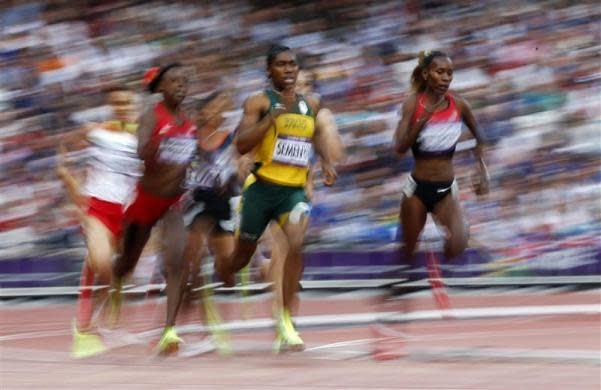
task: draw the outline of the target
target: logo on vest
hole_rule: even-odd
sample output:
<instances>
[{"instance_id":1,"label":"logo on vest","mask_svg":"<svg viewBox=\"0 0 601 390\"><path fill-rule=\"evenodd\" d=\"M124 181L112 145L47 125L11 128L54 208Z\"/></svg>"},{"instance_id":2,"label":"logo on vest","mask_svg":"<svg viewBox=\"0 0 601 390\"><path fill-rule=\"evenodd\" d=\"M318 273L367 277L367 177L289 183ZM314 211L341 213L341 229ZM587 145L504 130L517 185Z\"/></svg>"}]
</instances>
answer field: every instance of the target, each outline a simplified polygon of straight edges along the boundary
<instances>
[{"instance_id":1,"label":"logo on vest","mask_svg":"<svg viewBox=\"0 0 601 390\"><path fill-rule=\"evenodd\" d=\"M301 114L306 115L308 111L308 108L306 103L304 102L306 101L300 101L298 105L299 107L299 112L300 110Z\"/></svg>"},{"instance_id":2,"label":"logo on vest","mask_svg":"<svg viewBox=\"0 0 601 390\"><path fill-rule=\"evenodd\" d=\"M168 123L167 123L159 129L158 134L158 135L162 135L169 131L171 128L172 130L172 125Z\"/></svg>"}]
</instances>

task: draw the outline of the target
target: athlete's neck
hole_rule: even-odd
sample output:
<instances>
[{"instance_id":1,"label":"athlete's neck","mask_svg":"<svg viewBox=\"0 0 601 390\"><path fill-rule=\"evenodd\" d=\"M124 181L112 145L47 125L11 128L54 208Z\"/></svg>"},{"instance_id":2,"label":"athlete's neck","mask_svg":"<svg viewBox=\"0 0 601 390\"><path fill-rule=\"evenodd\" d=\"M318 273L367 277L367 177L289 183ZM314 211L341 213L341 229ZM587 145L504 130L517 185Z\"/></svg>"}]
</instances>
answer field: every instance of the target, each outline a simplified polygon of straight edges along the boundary
<instances>
[{"instance_id":1,"label":"athlete's neck","mask_svg":"<svg viewBox=\"0 0 601 390\"><path fill-rule=\"evenodd\" d=\"M285 97L291 97L295 96L295 90L294 86L291 86L287 85L283 87L279 87L275 85L272 85L272 89L277 93Z\"/></svg>"},{"instance_id":2,"label":"athlete's neck","mask_svg":"<svg viewBox=\"0 0 601 390\"><path fill-rule=\"evenodd\" d=\"M173 115L175 115L179 114L180 110L180 105L169 101L169 100L164 98L162 101L163 104L167 110L167 111Z\"/></svg>"},{"instance_id":3,"label":"athlete's neck","mask_svg":"<svg viewBox=\"0 0 601 390\"><path fill-rule=\"evenodd\" d=\"M442 103L443 99L444 99L446 94L442 94L434 91L429 88L427 88L424 92L425 103L431 106L437 106Z\"/></svg>"}]
</instances>

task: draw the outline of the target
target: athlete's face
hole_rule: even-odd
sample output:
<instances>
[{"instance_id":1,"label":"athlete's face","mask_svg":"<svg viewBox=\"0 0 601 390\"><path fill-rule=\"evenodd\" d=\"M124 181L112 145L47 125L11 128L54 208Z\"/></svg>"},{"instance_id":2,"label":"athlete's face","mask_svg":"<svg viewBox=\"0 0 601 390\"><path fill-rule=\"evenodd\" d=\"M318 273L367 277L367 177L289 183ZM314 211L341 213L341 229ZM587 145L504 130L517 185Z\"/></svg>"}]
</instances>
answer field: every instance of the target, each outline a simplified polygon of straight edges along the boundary
<instances>
[{"instance_id":1,"label":"athlete's face","mask_svg":"<svg viewBox=\"0 0 601 390\"><path fill-rule=\"evenodd\" d=\"M452 61L447 57L435 57L432 61L428 69L423 72L423 75L427 83L427 87L434 92L441 94L446 93L453 79L453 75L454 67Z\"/></svg>"},{"instance_id":2,"label":"athlete's face","mask_svg":"<svg viewBox=\"0 0 601 390\"><path fill-rule=\"evenodd\" d=\"M124 122L130 120L134 107L133 101L133 97L131 93L127 91L112 91L108 96L108 102L112 108L115 119L119 120Z\"/></svg>"},{"instance_id":3,"label":"athlete's face","mask_svg":"<svg viewBox=\"0 0 601 390\"><path fill-rule=\"evenodd\" d=\"M285 51L278 54L268 68L268 70L274 85L277 89L294 88L297 79L299 68L294 54L290 51Z\"/></svg>"},{"instance_id":4,"label":"athlete's face","mask_svg":"<svg viewBox=\"0 0 601 390\"><path fill-rule=\"evenodd\" d=\"M299 71L297 76L296 89L297 93L305 95L312 93L314 80L310 72L304 71Z\"/></svg>"},{"instance_id":5,"label":"athlete's face","mask_svg":"<svg viewBox=\"0 0 601 390\"><path fill-rule=\"evenodd\" d=\"M175 105L179 105L183 101L186 96L188 88L188 80L182 67L175 67L177 68L172 68L165 73L161 81L159 91L162 92L165 99L170 101Z\"/></svg>"}]
</instances>

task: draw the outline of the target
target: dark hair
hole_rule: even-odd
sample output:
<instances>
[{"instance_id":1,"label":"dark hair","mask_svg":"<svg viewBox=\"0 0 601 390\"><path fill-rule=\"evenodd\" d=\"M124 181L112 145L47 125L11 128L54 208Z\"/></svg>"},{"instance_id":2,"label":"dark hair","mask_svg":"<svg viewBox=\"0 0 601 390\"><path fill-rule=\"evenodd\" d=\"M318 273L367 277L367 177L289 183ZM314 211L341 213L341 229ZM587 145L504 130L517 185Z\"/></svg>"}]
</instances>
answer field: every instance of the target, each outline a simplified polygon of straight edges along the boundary
<instances>
[{"instance_id":1,"label":"dark hair","mask_svg":"<svg viewBox=\"0 0 601 390\"><path fill-rule=\"evenodd\" d=\"M418 55L418 65L414 69L411 75L411 87L414 92L419 93L425 91L426 87L426 81L422 75L423 70L428 68L434 59L438 57L448 57L448 55L442 51L434 50L432 51L429 50L425 51L420 51Z\"/></svg>"},{"instance_id":2,"label":"dark hair","mask_svg":"<svg viewBox=\"0 0 601 390\"><path fill-rule=\"evenodd\" d=\"M148 85L148 89L151 93L155 93L158 86L164 75L171 69L183 66L179 63L172 63L165 66L161 67L158 73Z\"/></svg>"},{"instance_id":3,"label":"dark hair","mask_svg":"<svg viewBox=\"0 0 601 390\"><path fill-rule=\"evenodd\" d=\"M290 51L292 50L288 47L283 45L275 44L271 46L267 52L266 57L266 66L268 67L274 62L276 57L283 52Z\"/></svg>"}]
</instances>

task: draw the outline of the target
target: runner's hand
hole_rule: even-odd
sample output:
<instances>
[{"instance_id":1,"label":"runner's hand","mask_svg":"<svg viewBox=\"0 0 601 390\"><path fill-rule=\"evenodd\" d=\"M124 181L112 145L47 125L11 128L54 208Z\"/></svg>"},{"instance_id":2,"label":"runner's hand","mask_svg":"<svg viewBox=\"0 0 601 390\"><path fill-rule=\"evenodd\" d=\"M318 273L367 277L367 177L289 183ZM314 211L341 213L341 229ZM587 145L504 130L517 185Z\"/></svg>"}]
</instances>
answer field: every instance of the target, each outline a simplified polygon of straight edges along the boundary
<instances>
[{"instance_id":1,"label":"runner's hand","mask_svg":"<svg viewBox=\"0 0 601 390\"><path fill-rule=\"evenodd\" d=\"M269 114L274 124L277 118L277 117L287 112L287 109L283 107L279 107L275 108L272 108L269 112Z\"/></svg>"},{"instance_id":2,"label":"runner's hand","mask_svg":"<svg viewBox=\"0 0 601 390\"><path fill-rule=\"evenodd\" d=\"M66 149L64 145L65 144L61 142L58 148L57 153L57 159L56 172L59 178L61 178L67 175L68 171L66 167Z\"/></svg>"},{"instance_id":3,"label":"runner's hand","mask_svg":"<svg viewBox=\"0 0 601 390\"><path fill-rule=\"evenodd\" d=\"M328 163L322 163L323 181L324 185L329 186L330 186L334 185L337 179L337 174L336 170L332 164Z\"/></svg>"},{"instance_id":4,"label":"runner's hand","mask_svg":"<svg viewBox=\"0 0 601 390\"><path fill-rule=\"evenodd\" d=\"M489 193L489 182L488 173L483 170L481 170L480 175L480 179L476 192L479 195L484 195Z\"/></svg>"},{"instance_id":5,"label":"runner's hand","mask_svg":"<svg viewBox=\"0 0 601 390\"><path fill-rule=\"evenodd\" d=\"M477 195L483 195L488 194L489 190L489 175L486 166L480 162L478 176L476 183L474 185L474 190Z\"/></svg>"}]
</instances>

